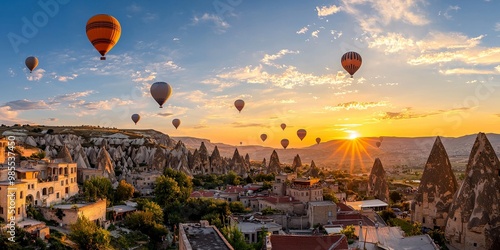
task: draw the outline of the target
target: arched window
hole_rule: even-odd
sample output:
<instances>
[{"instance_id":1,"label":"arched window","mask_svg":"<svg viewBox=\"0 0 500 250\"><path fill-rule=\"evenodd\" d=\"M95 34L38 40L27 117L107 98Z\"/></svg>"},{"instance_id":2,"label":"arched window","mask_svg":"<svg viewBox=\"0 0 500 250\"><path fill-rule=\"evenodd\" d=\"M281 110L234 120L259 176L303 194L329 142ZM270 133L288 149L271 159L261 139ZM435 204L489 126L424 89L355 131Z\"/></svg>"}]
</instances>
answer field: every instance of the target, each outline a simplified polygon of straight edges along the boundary
<instances>
[{"instance_id":1,"label":"arched window","mask_svg":"<svg viewBox=\"0 0 500 250\"><path fill-rule=\"evenodd\" d=\"M42 195L47 195L47 188L43 188L42 191Z\"/></svg>"}]
</instances>

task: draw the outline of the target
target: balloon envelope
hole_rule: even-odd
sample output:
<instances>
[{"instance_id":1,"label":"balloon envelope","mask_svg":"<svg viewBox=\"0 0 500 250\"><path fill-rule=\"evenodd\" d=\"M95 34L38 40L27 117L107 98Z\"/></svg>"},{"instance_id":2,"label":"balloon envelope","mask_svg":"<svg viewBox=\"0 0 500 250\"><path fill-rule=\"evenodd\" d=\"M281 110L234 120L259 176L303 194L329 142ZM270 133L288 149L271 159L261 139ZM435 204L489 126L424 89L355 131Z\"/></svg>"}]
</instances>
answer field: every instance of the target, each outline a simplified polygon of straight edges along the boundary
<instances>
[{"instance_id":1,"label":"balloon envelope","mask_svg":"<svg viewBox=\"0 0 500 250\"><path fill-rule=\"evenodd\" d=\"M316 141L318 145L321 141L321 138L317 137L319 138L316 138Z\"/></svg>"},{"instance_id":2,"label":"balloon envelope","mask_svg":"<svg viewBox=\"0 0 500 250\"><path fill-rule=\"evenodd\" d=\"M286 124L284 123L283 122L280 126L282 129L283 131L286 127Z\"/></svg>"},{"instance_id":3,"label":"balloon envelope","mask_svg":"<svg viewBox=\"0 0 500 250\"><path fill-rule=\"evenodd\" d=\"M379 148L381 146L381 142L376 142L376 146Z\"/></svg>"},{"instance_id":4,"label":"balloon envelope","mask_svg":"<svg viewBox=\"0 0 500 250\"><path fill-rule=\"evenodd\" d=\"M245 104L245 102L243 100L239 99L234 102L234 106L236 107L239 112L241 112L241 111L243 108Z\"/></svg>"},{"instance_id":5,"label":"balloon envelope","mask_svg":"<svg viewBox=\"0 0 500 250\"><path fill-rule=\"evenodd\" d=\"M38 65L38 59L36 57L32 56L28 57L27 57L25 61L25 64L30 71L30 74Z\"/></svg>"},{"instance_id":6,"label":"balloon envelope","mask_svg":"<svg viewBox=\"0 0 500 250\"><path fill-rule=\"evenodd\" d=\"M267 135L265 134L261 134L260 137L263 142L267 139Z\"/></svg>"},{"instance_id":7,"label":"balloon envelope","mask_svg":"<svg viewBox=\"0 0 500 250\"><path fill-rule=\"evenodd\" d=\"M164 82L157 82L153 83L150 89L150 92L152 96L155 100L160 106L160 108L164 108L162 106L168 99L171 95L172 93L172 89L170 85L168 83Z\"/></svg>"},{"instance_id":8,"label":"balloon envelope","mask_svg":"<svg viewBox=\"0 0 500 250\"><path fill-rule=\"evenodd\" d=\"M172 122L173 126L177 129L181 123L182 122L178 119L176 118L172 120Z\"/></svg>"},{"instance_id":9,"label":"balloon envelope","mask_svg":"<svg viewBox=\"0 0 500 250\"><path fill-rule=\"evenodd\" d=\"M351 51L344 54L341 59L341 63L343 68L350 74L352 79L354 74L360 67L362 63L362 59L360 55L355 52Z\"/></svg>"},{"instance_id":10,"label":"balloon envelope","mask_svg":"<svg viewBox=\"0 0 500 250\"><path fill-rule=\"evenodd\" d=\"M121 28L120 24L117 19L110 15L104 14L99 14L94 16L89 19L86 25L86 33L89 40L97 51L102 55L101 60L106 60L105 56L115 45L118 41L121 35Z\"/></svg>"},{"instance_id":11,"label":"balloon envelope","mask_svg":"<svg viewBox=\"0 0 500 250\"><path fill-rule=\"evenodd\" d=\"M297 131L297 135L300 139L302 141L305 137L307 133L305 129L300 129Z\"/></svg>"},{"instance_id":12,"label":"balloon envelope","mask_svg":"<svg viewBox=\"0 0 500 250\"><path fill-rule=\"evenodd\" d=\"M137 123L140 119L140 115L138 114L133 114L131 117L132 120L136 125Z\"/></svg>"},{"instance_id":13,"label":"balloon envelope","mask_svg":"<svg viewBox=\"0 0 500 250\"><path fill-rule=\"evenodd\" d=\"M289 140L287 139L282 139L281 142L282 147L285 149L286 149L289 144Z\"/></svg>"}]
</instances>

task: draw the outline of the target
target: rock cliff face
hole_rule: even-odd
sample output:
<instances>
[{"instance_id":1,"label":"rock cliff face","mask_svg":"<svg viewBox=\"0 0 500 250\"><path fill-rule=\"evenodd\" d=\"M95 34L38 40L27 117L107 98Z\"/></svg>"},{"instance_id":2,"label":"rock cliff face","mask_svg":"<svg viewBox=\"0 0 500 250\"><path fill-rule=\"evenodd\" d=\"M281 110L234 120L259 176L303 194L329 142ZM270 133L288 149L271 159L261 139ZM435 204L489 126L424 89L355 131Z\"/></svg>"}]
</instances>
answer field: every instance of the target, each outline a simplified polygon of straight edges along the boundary
<instances>
[{"instance_id":1,"label":"rock cliff face","mask_svg":"<svg viewBox=\"0 0 500 250\"><path fill-rule=\"evenodd\" d=\"M246 163L245 159L239 154L238 149L235 149L232 159L230 160L229 169L230 169L236 173L236 174L241 175L246 177L248 175L249 167Z\"/></svg>"},{"instance_id":2,"label":"rock cliff face","mask_svg":"<svg viewBox=\"0 0 500 250\"><path fill-rule=\"evenodd\" d=\"M294 157L292 165L292 169L293 169L296 174L297 172L301 167L302 169L302 164L300 156L298 154Z\"/></svg>"},{"instance_id":3,"label":"rock cliff face","mask_svg":"<svg viewBox=\"0 0 500 250\"><path fill-rule=\"evenodd\" d=\"M59 152L56 158L60 159L65 162L73 162L73 158L72 158L70 153L65 144Z\"/></svg>"},{"instance_id":4,"label":"rock cliff face","mask_svg":"<svg viewBox=\"0 0 500 250\"><path fill-rule=\"evenodd\" d=\"M105 147L103 146L98 154L97 159L97 169L102 170L105 177L109 178L110 179L112 183L116 182L116 178L114 169L114 165L111 161L111 158Z\"/></svg>"},{"instance_id":5,"label":"rock cliff face","mask_svg":"<svg viewBox=\"0 0 500 250\"><path fill-rule=\"evenodd\" d=\"M376 158L369 177L368 188L368 194L378 199L388 203L389 201L389 191L386 173L381 162L379 158Z\"/></svg>"},{"instance_id":6,"label":"rock cliff face","mask_svg":"<svg viewBox=\"0 0 500 250\"><path fill-rule=\"evenodd\" d=\"M500 249L500 162L496 155L492 146L484 133L479 133L471 151L465 174L465 178L455 196L450 208L445 231L445 236L450 242L450 244L460 249Z\"/></svg>"},{"instance_id":7,"label":"rock cliff face","mask_svg":"<svg viewBox=\"0 0 500 250\"><path fill-rule=\"evenodd\" d=\"M267 174L272 173L279 174L281 171L281 166L277 152L274 149L270 157L269 164L267 170Z\"/></svg>"},{"instance_id":8,"label":"rock cliff face","mask_svg":"<svg viewBox=\"0 0 500 250\"><path fill-rule=\"evenodd\" d=\"M316 165L314 161L311 161L310 170L309 168L308 172L304 175L316 178L318 178L320 173L320 170Z\"/></svg>"},{"instance_id":9,"label":"rock cliff face","mask_svg":"<svg viewBox=\"0 0 500 250\"><path fill-rule=\"evenodd\" d=\"M419 187L415 197L415 202L412 215L412 219L420 223L424 226L430 228L439 227L437 228L444 229L448 215L449 209L458 186L455 176L446 151L439 137L437 137L435 141L424 169Z\"/></svg>"}]
</instances>

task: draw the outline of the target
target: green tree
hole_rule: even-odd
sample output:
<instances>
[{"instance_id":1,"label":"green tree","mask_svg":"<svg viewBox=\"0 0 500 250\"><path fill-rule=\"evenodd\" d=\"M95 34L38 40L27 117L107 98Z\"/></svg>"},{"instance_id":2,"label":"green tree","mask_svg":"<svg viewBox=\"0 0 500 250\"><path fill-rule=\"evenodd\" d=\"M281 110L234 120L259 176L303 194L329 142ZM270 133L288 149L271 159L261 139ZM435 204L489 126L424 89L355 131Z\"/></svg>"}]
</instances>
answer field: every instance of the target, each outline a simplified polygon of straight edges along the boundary
<instances>
[{"instance_id":1,"label":"green tree","mask_svg":"<svg viewBox=\"0 0 500 250\"><path fill-rule=\"evenodd\" d=\"M121 180L118 185L115 192L115 202L118 202L132 198L135 190L133 186L125 181L126 180Z\"/></svg>"},{"instance_id":2,"label":"green tree","mask_svg":"<svg viewBox=\"0 0 500 250\"><path fill-rule=\"evenodd\" d=\"M156 202L146 199L138 199L137 202L137 209L141 211L150 212L154 215L153 216L154 220L158 223L163 223L164 213L162 209Z\"/></svg>"},{"instance_id":3,"label":"green tree","mask_svg":"<svg viewBox=\"0 0 500 250\"><path fill-rule=\"evenodd\" d=\"M180 190L180 202L182 203L186 201L190 196L192 191L193 185L190 177L187 176L184 172L171 169L172 168L165 168L164 171L164 175L173 179L176 181L178 186Z\"/></svg>"},{"instance_id":4,"label":"green tree","mask_svg":"<svg viewBox=\"0 0 500 250\"><path fill-rule=\"evenodd\" d=\"M114 190L113 190L111 182L108 178L104 177L94 177L90 179L85 181L83 185L83 191L86 201L95 201L99 199L103 199L105 198L109 201L113 201Z\"/></svg>"},{"instance_id":5,"label":"green tree","mask_svg":"<svg viewBox=\"0 0 500 250\"><path fill-rule=\"evenodd\" d=\"M234 202L229 203L230 211L233 213L244 213L248 212L248 211L247 207L246 209L242 202L238 201Z\"/></svg>"},{"instance_id":6,"label":"green tree","mask_svg":"<svg viewBox=\"0 0 500 250\"><path fill-rule=\"evenodd\" d=\"M156 179L155 186L155 192L156 202L164 207L168 204L183 200L182 197L181 190L177 183L173 178L162 175Z\"/></svg>"},{"instance_id":7,"label":"green tree","mask_svg":"<svg viewBox=\"0 0 500 250\"><path fill-rule=\"evenodd\" d=\"M379 214L386 223L388 223L389 220L393 218L396 218L397 217L393 210L389 208L389 209L381 211Z\"/></svg>"},{"instance_id":8,"label":"green tree","mask_svg":"<svg viewBox=\"0 0 500 250\"><path fill-rule=\"evenodd\" d=\"M231 245L234 249L243 250L253 250L253 246L247 243L246 242L244 238L243 233L236 227L229 227L225 226L227 227L223 227L221 231L227 240Z\"/></svg>"},{"instance_id":9,"label":"green tree","mask_svg":"<svg viewBox=\"0 0 500 250\"><path fill-rule=\"evenodd\" d=\"M70 226L70 231L69 238L73 241L78 245L80 249L90 250L99 249L111 249L110 242L110 233L107 231L99 227L93 222L89 220L84 216L78 218L76 223Z\"/></svg>"},{"instance_id":10,"label":"green tree","mask_svg":"<svg viewBox=\"0 0 500 250\"><path fill-rule=\"evenodd\" d=\"M355 230L354 226L350 225L347 226L343 229L340 231L340 233L345 235L348 239L355 239L356 235L355 237Z\"/></svg>"},{"instance_id":11,"label":"green tree","mask_svg":"<svg viewBox=\"0 0 500 250\"><path fill-rule=\"evenodd\" d=\"M323 200L329 200L335 202L333 203L338 203L339 201L337 197L336 197L334 192L332 192L334 191L328 188L324 188L323 191Z\"/></svg>"},{"instance_id":12,"label":"green tree","mask_svg":"<svg viewBox=\"0 0 500 250\"><path fill-rule=\"evenodd\" d=\"M235 172L231 171L226 175L225 184L232 185L239 185L240 183L240 179L238 175Z\"/></svg>"},{"instance_id":13,"label":"green tree","mask_svg":"<svg viewBox=\"0 0 500 250\"><path fill-rule=\"evenodd\" d=\"M137 211L133 213L128 215L127 215L124 222L127 227L133 230L137 230L149 236L152 240L156 242L160 242L164 236L168 235L168 229L164 225L157 223L153 213L148 211Z\"/></svg>"}]
</instances>

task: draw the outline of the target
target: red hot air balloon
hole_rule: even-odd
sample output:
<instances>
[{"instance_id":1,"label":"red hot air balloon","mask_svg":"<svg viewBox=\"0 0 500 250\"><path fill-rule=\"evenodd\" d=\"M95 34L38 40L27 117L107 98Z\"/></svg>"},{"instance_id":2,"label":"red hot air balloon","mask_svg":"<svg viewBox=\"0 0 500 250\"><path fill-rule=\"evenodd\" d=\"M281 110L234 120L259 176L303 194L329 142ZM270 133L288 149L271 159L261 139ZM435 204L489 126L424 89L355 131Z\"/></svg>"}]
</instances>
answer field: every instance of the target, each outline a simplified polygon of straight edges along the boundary
<instances>
[{"instance_id":1,"label":"red hot air balloon","mask_svg":"<svg viewBox=\"0 0 500 250\"><path fill-rule=\"evenodd\" d=\"M155 100L160 106L160 108L163 108L163 104L168 100L172 93L172 89L170 85L168 83L164 82L157 82L153 83L150 89L150 92L152 96Z\"/></svg>"},{"instance_id":2,"label":"red hot air balloon","mask_svg":"<svg viewBox=\"0 0 500 250\"><path fill-rule=\"evenodd\" d=\"M362 63L362 59L360 55L355 52L351 51L346 53L342 56L341 61L342 66L351 76L352 79L354 74L358 69L359 69Z\"/></svg>"},{"instance_id":3,"label":"red hot air balloon","mask_svg":"<svg viewBox=\"0 0 500 250\"><path fill-rule=\"evenodd\" d=\"M172 122L173 126L177 129L181 123L182 122L178 119L176 118L172 120Z\"/></svg>"},{"instance_id":4,"label":"red hot air balloon","mask_svg":"<svg viewBox=\"0 0 500 250\"><path fill-rule=\"evenodd\" d=\"M317 137L319 138L316 138L316 141L318 145L321 141L321 138Z\"/></svg>"},{"instance_id":5,"label":"red hot air balloon","mask_svg":"<svg viewBox=\"0 0 500 250\"><path fill-rule=\"evenodd\" d=\"M281 142L282 147L285 149L286 149L289 144L289 140L287 139L282 139Z\"/></svg>"},{"instance_id":6,"label":"red hot air balloon","mask_svg":"<svg viewBox=\"0 0 500 250\"><path fill-rule=\"evenodd\" d=\"M101 60L106 60L105 55L113 48L120 38L121 34L121 28L120 24L117 19L112 16L105 14L99 14L94 16L89 19L86 25L86 33L89 40L97 51L101 54Z\"/></svg>"},{"instance_id":7,"label":"red hot air balloon","mask_svg":"<svg viewBox=\"0 0 500 250\"><path fill-rule=\"evenodd\" d=\"M376 145L379 149L381 145L381 142L376 142Z\"/></svg>"},{"instance_id":8,"label":"red hot air balloon","mask_svg":"<svg viewBox=\"0 0 500 250\"><path fill-rule=\"evenodd\" d=\"M260 137L263 142L267 139L267 135L265 134L261 134Z\"/></svg>"},{"instance_id":9,"label":"red hot air balloon","mask_svg":"<svg viewBox=\"0 0 500 250\"><path fill-rule=\"evenodd\" d=\"M286 127L286 125L287 124L283 123L279 126L282 128L283 132Z\"/></svg>"},{"instance_id":10,"label":"red hot air balloon","mask_svg":"<svg viewBox=\"0 0 500 250\"><path fill-rule=\"evenodd\" d=\"M133 114L131 117L132 120L136 125L137 123L140 119L140 115L138 114Z\"/></svg>"},{"instance_id":11,"label":"red hot air balloon","mask_svg":"<svg viewBox=\"0 0 500 250\"><path fill-rule=\"evenodd\" d=\"M30 74L38 65L38 59L36 57L32 56L28 57L27 57L25 61L25 64L30 71Z\"/></svg>"},{"instance_id":12,"label":"red hot air balloon","mask_svg":"<svg viewBox=\"0 0 500 250\"><path fill-rule=\"evenodd\" d=\"M297 135L300 139L302 141L305 137L307 133L305 129L300 129L297 131Z\"/></svg>"},{"instance_id":13,"label":"red hot air balloon","mask_svg":"<svg viewBox=\"0 0 500 250\"><path fill-rule=\"evenodd\" d=\"M239 99L234 102L234 106L236 107L239 112L241 112L241 111L243 108L245 104L245 102L243 100Z\"/></svg>"}]
</instances>

